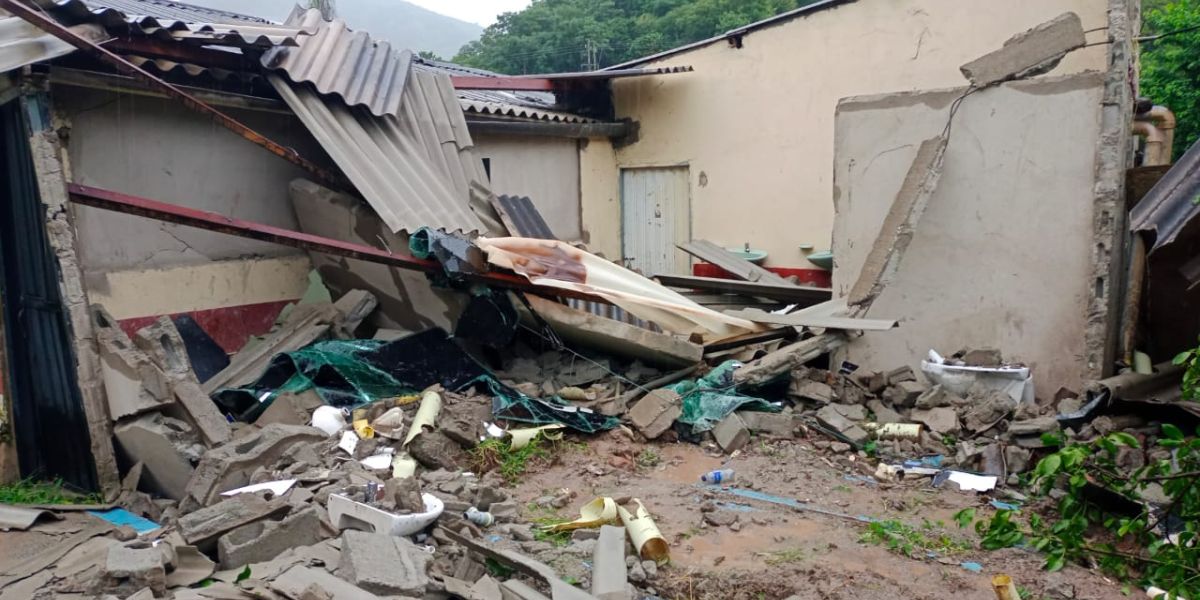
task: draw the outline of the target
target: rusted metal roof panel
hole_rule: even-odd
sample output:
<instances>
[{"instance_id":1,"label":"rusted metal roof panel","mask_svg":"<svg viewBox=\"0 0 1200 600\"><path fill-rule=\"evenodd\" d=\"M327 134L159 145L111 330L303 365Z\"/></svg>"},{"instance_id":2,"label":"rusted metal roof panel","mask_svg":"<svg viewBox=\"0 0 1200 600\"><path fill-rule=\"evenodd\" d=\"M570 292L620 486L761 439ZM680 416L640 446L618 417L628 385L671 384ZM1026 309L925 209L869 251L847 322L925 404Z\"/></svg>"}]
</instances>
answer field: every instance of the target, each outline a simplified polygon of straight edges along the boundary
<instances>
[{"instance_id":1,"label":"rusted metal roof panel","mask_svg":"<svg viewBox=\"0 0 1200 600\"><path fill-rule=\"evenodd\" d=\"M312 34L297 40L298 44L295 48L276 47L264 54L262 61L264 67L284 71L293 82L311 83L322 94L339 96L349 105L366 107L374 116L395 115L399 112L412 62L412 53L407 50L398 51L386 42L374 40L364 31L351 31L343 20L319 23ZM321 19L319 10L310 9L306 11L295 10L286 22L290 25L297 26Z\"/></svg>"},{"instance_id":2,"label":"rusted metal roof panel","mask_svg":"<svg viewBox=\"0 0 1200 600\"><path fill-rule=\"evenodd\" d=\"M466 233L487 231L486 225L470 208L472 195L489 194L482 162L475 154L465 120L448 76L414 69L404 91L398 114L377 116L320 94L310 84L290 82L277 75L269 76L271 83L376 212L393 231L414 231L422 226Z\"/></svg>"},{"instance_id":3,"label":"rusted metal roof panel","mask_svg":"<svg viewBox=\"0 0 1200 600\"><path fill-rule=\"evenodd\" d=\"M1153 248L1157 249L1173 242L1179 234L1200 212L1200 203L1196 202L1200 195L1200 141L1188 150L1131 211L1130 226L1133 232L1154 232L1156 236Z\"/></svg>"}]
</instances>

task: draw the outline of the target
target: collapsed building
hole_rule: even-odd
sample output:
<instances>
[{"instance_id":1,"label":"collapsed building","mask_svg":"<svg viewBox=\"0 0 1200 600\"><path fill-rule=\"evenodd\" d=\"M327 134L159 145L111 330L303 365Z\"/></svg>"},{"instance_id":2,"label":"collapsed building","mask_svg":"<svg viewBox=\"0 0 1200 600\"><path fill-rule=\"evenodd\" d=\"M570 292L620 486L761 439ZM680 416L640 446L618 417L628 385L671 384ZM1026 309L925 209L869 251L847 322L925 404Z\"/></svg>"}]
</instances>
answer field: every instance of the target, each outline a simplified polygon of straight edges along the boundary
<instances>
[{"instance_id":1,"label":"collapsed building","mask_svg":"<svg viewBox=\"0 0 1200 600\"><path fill-rule=\"evenodd\" d=\"M1098 417L1117 404L1173 402L1171 369L1132 369L1135 353L1162 362L1178 343L1125 332L1155 320L1126 283L1145 271L1126 223L1126 171L1134 162L1136 3L1023 2L1003 10L1003 31L979 1L950 8L922 0L892 3L828 0L700 43L602 71L512 77L426 60L299 7L282 24L171 2L0 1L0 67L7 200L3 217L5 418L0 475L55 477L171 529L164 552L135 541L94 543L111 565L86 578L32 570L8 583L35 587L66 580L66 592L209 598L182 589L212 578L233 598L244 591L290 598L514 594L589 597L543 564L479 541L471 509L510 524L521 510L512 497L462 473L480 442L626 429L635 439L705 443L735 454L754 437L821 436L824 450L878 454L880 482L925 473L985 492L1015 481L1047 446L1042 434L1068 430L1073 437L1150 425L1142 416ZM592 594L626 598L625 569L653 571L670 552L639 500L607 500L586 526L621 522L626 531L600 530ZM823 59L804 34L860 27L862 22L905 22L893 37L917 44L910 59L889 42L844 64ZM779 110L812 103L812 132L764 131L762 101ZM523 576L499 583L482 573L486 557ZM604 563L616 561L619 585L598 576ZM798 211L795 187L820 200ZM430 558L409 541L413 535L440 550ZM252 563L255 581L238 587L240 569ZM404 568L370 569L376 555ZM340 565L337 578L315 564Z\"/></svg>"}]
</instances>

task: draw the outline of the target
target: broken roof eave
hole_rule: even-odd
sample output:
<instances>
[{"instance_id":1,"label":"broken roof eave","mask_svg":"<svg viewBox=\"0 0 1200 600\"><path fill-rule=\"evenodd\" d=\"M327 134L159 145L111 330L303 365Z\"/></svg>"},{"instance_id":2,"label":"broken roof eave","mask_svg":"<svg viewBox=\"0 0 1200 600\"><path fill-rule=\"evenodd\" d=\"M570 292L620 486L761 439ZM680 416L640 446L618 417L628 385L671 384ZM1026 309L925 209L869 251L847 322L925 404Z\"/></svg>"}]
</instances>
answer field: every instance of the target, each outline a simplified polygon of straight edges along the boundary
<instances>
[{"instance_id":1,"label":"broken roof eave","mask_svg":"<svg viewBox=\"0 0 1200 600\"><path fill-rule=\"evenodd\" d=\"M709 46L718 42L739 38L759 30L783 24L793 19L852 2L858 0L823 0L790 11L737 28L716 36L646 56L610 66L601 70L610 71L623 70L658 61L694 50Z\"/></svg>"}]
</instances>

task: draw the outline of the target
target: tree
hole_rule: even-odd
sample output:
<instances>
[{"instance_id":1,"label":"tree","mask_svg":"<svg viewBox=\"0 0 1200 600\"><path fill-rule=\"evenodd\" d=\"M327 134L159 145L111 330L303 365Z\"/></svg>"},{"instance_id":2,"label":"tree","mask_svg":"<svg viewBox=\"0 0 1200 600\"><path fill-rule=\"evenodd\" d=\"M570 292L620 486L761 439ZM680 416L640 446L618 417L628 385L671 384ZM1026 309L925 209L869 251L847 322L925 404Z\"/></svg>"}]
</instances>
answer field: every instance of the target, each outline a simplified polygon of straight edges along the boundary
<instances>
[{"instance_id":1,"label":"tree","mask_svg":"<svg viewBox=\"0 0 1200 600\"><path fill-rule=\"evenodd\" d=\"M1144 14L1143 35L1162 37L1144 40L1141 49L1141 95L1148 97L1156 104L1164 105L1172 110L1177 118L1174 142L1174 153L1177 158L1200 137L1200 3L1195 0L1167 0L1154 3Z\"/></svg>"},{"instance_id":2,"label":"tree","mask_svg":"<svg viewBox=\"0 0 1200 600\"><path fill-rule=\"evenodd\" d=\"M501 15L496 23L486 29L480 39L465 46L453 60L458 63L511 74L575 71L590 66L608 66L714 36L724 32L810 3L815 0L535 0L525 10Z\"/></svg>"},{"instance_id":3,"label":"tree","mask_svg":"<svg viewBox=\"0 0 1200 600\"><path fill-rule=\"evenodd\" d=\"M445 59L440 56L432 51L427 50L423 50L417 53L420 58L440 62L445 62Z\"/></svg>"}]
</instances>

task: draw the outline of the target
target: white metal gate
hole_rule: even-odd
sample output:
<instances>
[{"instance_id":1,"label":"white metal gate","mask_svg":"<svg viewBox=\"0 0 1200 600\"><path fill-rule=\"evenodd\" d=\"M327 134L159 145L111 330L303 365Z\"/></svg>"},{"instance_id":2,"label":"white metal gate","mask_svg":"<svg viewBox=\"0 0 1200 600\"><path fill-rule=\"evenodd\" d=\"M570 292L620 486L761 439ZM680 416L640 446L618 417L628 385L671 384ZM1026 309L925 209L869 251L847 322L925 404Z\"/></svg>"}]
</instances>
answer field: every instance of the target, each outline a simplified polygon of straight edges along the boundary
<instances>
[{"instance_id":1,"label":"white metal gate","mask_svg":"<svg viewBox=\"0 0 1200 600\"><path fill-rule=\"evenodd\" d=\"M690 274L690 257L674 246L689 241L691 236L691 223L689 177L688 166L678 167L621 169L622 229L623 256L626 266L648 276L659 274Z\"/></svg>"}]
</instances>

